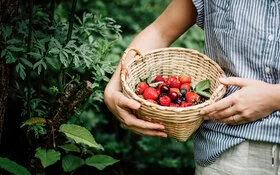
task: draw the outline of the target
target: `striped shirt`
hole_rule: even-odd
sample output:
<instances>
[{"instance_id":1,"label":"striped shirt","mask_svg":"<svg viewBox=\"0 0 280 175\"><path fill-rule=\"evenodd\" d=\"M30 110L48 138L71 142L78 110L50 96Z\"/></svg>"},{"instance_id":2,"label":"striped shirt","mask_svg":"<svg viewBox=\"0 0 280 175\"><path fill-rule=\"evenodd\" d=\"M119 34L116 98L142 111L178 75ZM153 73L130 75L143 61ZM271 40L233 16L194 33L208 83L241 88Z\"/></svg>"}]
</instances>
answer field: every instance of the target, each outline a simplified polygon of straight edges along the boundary
<instances>
[{"instance_id":1,"label":"striped shirt","mask_svg":"<svg viewBox=\"0 0 280 175\"><path fill-rule=\"evenodd\" d=\"M280 4L280 0L192 0L198 12L197 23L204 30L205 44L205 54L218 63L225 72L227 76L234 76L260 80L268 83L275 84L280 83ZM210 165L226 150L246 140L261 141L275 143L280 143L280 111L275 111L270 115L257 121L242 125L232 126L222 123L217 123L213 121L205 121L197 131L194 138L195 149L194 152L196 161L199 165L204 166ZM238 87L229 86L226 96L239 89Z\"/></svg>"}]
</instances>

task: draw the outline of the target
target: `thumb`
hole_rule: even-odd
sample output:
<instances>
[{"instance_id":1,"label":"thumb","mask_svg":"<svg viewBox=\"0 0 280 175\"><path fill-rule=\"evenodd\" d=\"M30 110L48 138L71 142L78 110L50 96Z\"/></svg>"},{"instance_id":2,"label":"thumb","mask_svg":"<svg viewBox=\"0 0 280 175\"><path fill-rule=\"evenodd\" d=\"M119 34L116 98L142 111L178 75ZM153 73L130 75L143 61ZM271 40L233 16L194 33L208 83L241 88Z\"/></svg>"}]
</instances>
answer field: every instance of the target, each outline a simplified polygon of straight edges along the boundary
<instances>
[{"instance_id":1,"label":"thumb","mask_svg":"<svg viewBox=\"0 0 280 175\"><path fill-rule=\"evenodd\" d=\"M233 77L229 77L225 78L220 78L219 80L222 84L227 85L231 85L236 86L243 87L248 85L250 80L245 78Z\"/></svg>"}]
</instances>

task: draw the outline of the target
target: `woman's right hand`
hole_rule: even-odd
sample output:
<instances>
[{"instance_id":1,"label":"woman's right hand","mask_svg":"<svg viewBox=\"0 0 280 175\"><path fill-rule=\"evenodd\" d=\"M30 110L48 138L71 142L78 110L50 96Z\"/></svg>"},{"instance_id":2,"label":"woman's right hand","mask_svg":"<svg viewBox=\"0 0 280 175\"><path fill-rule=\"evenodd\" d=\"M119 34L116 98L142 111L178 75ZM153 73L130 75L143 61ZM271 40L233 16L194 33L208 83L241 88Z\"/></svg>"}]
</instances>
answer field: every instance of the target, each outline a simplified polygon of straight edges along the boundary
<instances>
[{"instance_id":1,"label":"woman's right hand","mask_svg":"<svg viewBox=\"0 0 280 175\"><path fill-rule=\"evenodd\" d=\"M167 137L167 135L163 130L165 129L163 125L146 121L137 118L132 112L132 110L136 110L140 108L141 104L138 102L132 99L130 99L125 96L124 95L121 90L121 85L119 73L120 72L119 68L117 68L115 73L108 84L107 85L104 92L104 101L108 108L121 123L124 128L132 131L137 134L149 136L154 136Z\"/></svg>"}]
</instances>

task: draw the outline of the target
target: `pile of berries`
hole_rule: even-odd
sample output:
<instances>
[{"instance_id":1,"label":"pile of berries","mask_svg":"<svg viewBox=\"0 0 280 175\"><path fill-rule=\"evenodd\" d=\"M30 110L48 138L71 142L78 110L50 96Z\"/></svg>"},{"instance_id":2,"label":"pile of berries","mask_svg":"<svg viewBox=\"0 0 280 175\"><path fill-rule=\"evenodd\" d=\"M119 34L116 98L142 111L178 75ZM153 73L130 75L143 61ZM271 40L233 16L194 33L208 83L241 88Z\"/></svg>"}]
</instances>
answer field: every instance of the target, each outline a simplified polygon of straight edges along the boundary
<instances>
[{"instance_id":1,"label":"pile of berries","mask_svg":"<svg viewBox=\"0 0 280 175\"><path fill-rule=\"evenodd\" d=\"M191 85L192 81L192 77L190 76L171 76L164 78L163 76L159 75L157 76L150 82L152 83L148 83L145 81L140 81L136 86L136 91L135 93L140 97L146 99L146 100L151 102L162 106L179 107L186 107L191 106L202 103L203 102L209 98L207 97L197 94Z\"/></svg>"}]
</instances>

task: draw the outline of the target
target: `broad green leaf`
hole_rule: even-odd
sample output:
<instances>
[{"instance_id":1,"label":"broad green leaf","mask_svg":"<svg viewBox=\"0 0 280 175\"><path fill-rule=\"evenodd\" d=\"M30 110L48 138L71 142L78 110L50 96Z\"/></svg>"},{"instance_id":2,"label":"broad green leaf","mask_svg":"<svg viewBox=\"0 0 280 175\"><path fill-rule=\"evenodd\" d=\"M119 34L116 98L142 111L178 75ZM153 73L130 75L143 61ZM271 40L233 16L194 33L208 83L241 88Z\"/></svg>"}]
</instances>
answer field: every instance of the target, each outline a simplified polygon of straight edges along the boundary
<instances>
[{"instance_id":1,"label":"broad green leaf","mask_svg":"<svg viewBox=\"0 0 280 175\"><path fill-rule=\"evenodd\" d=\"M0 58L4 57L6 55L7 51L7 49L3 49L1 53Z\"/></svg>"},{"instance_id":2,"label":"broad green leaf","mask_svg":"<svg viewBox=\"0 0 280 175\"><path fill-rule=\"evenodd\" d=\"M45 118L36 117L32 117L34 118L31 118L27 120L20 126L21 128L26 125L41 124L43 124L47 122Z\"/></svg>"},{"instance_id":3,"label":"broad green leaf","mask_svg":"<svg viewBox=\"0 0 280 175\"><path fill-rule=\"evenodd\" d=\"M31 52L27 53L31 56L33 56L35 58L41 58L43 56L39 53L35 52Z\"/></svg>"},{"instance_id":4,"label":"broad green leaf","mask_svg":"<svg viewBox=\"0 0 280 175\"><path fill-rule=\"evenodd\" d=\"M16 47L12 45L10 45L6 48L9 50L15 52L24 52L25 50L25 49L20 47Z\"/></svg>"},{"instance_id":5,"label":"broad green leaf","mask_svg":"<svg viewBox=\"0 0 280 175\"><path fill-rule=\"evenodd\" d=\"M90 166L96 167L97 169L102 170L108 166L113 164L119 161L120 160L113 159L112 157L105 155L95 155L93 156L92 156L86 159L85 163Z\"/></svg>"},{"instance_id":6,"label":"broad green leaf","mask_svg":"<svg viewBox=\"0 0 280 175\"><path fill-rule=\"evenodd\" d=\"M17 61L17 58L9 51L7 51L6 60L6 64L8 64L13 63Z\"/></svg>"},{"instance_id":7,"label":"broad green leaf","mask_svg":"<svg viewBox=\"0 0 280 175\"><path fill-rule=\"evenodd\" d=\"M205 97L210 98L211 97L211 93L207 91L198 91L197 94L198 94Z\"/></svg>"},{"instance_id":8,"label":"broad green leaf","mask_svg":"<svg viewBox=\"0 0 280 175\"><path fill-rule=\"evenodd\" d=\"M45 168L55 163L59 160L60 160L60 152L53 150L55 149L44 150L46 149L37 148L36 152L35 157L40 159L41 163L43 166Z\"/></svg>"},{"instance_id":9,"label":"broad green leaf","mask_svg":"<svg viewBox=\"0 0 280 175\"><path fill-rule=\"evenodd\" d=\"M65 151L69 151L76 152L80 153L80 148L73 144L64 144L66 145L58 146L61 148L65 150Z\"/></svg>"},{"instance_id":10,"label":"broad green leaf","mask_svg":"<svg viewBox=\"0 0 280 175\"><path fill-rule=\"evenodd\" d=\"M30 172L24 167L11 160L7 158L4 158L0 157L0 169L4 169L8 172L16 175L30 175Z\"/></svg>"},{"instance_id":11,"label":"broad green leaf","mask_svg":"<svg viewBox=\"0 0 280 175\"><path fill-rule=\"evenodd\" d=\"M14 45L15 44L19 44L23 41L18 39L13 38L13 39L8 40L7 43L8 44Z\"/></svg>"},{"instance_id":12,"label":"broad green leaf","mask_svg":"<svg viewBox=\"0 0 280 175\"><path fill-rule=\"evenodd\" d=\"M85 128L78 125L70 124L62 124L60 127L60 132L62 132L68 137L72 139L76 142L78 143L82 143L95 148L104 150L103 149L103 147L99 144L97 144L94 138L90 132Z\"/></svg>"},{"instance_id":13,"label":"broad green leaf","mask_svg":"<svg viewBox=\"0 0 280 175\"><path fill-rule=\"evenodd\" d=\"M79 157L72 155L66 155L62 160L62 166L64 171L66 172L70 172L84 165L84 160Z\"/></svg>"},{"instance_id":14,"label":"broad green leaf","mask_svg":"<svg viewBox=\"0 0 280 175\"><path fill-rule=\"evenodd\" d=\"M23 63L27 66L31 68L33 67L32 63L25 58L22 58L20 59L22 63Z\"/></svg>"},{"instance_id":15,"label":"broad green leaf","mask_svg":"<svg viewBox=\"0 0 280 175\"><path fill-rule=\"evenodd\" d=\"M196 86L195 85L195 90L198 91L203 91L210 88L210 80L201 80L203 81L198 82Z\"/></svg>"}]
</instances>

